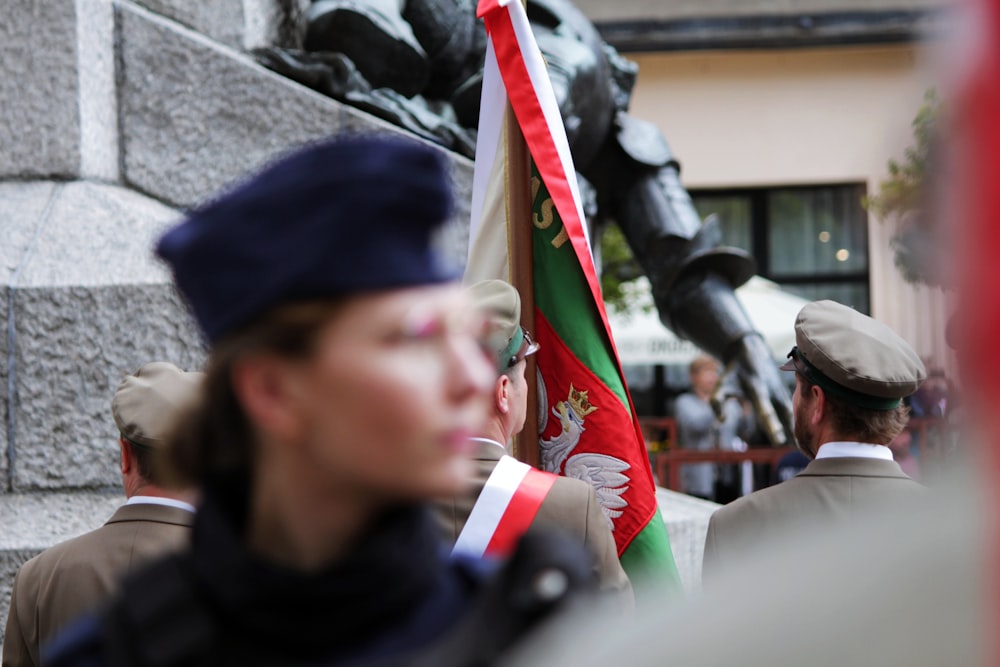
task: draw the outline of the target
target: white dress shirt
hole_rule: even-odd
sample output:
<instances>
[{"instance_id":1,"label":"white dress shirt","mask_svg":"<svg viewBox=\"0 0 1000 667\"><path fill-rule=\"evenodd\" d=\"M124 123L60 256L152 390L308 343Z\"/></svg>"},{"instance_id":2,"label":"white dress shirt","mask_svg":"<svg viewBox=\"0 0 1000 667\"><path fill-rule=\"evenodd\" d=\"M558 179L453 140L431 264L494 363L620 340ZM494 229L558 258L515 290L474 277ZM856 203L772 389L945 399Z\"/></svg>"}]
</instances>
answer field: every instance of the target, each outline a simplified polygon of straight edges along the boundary
<instances>
[{"instance_id":1,"label":"white dress shirt","mask_svg":"<svg viewBox=\"0 0 1000 667\"><path fill-rule=\"evenodd\" d=\"M155 504L178 508L184 510L194 513L196 508L189 503L182 501L169 498L135 495L128 499L125 504L127 505L142 504Z\"/></svg>"},{"instance_id":2,"label":"white dress shirt","mask_svg":"<svg viewBox=\"0 0 1000 667\"><path fill-rule=\"evenodd\" d=\"M833 458L843 458L847 457L881 459L890 461L894 460L891 450L883 445L854 442L836 441L826 443L821 446L815 457L816 459Z\"/></svg>"}]
</instances>

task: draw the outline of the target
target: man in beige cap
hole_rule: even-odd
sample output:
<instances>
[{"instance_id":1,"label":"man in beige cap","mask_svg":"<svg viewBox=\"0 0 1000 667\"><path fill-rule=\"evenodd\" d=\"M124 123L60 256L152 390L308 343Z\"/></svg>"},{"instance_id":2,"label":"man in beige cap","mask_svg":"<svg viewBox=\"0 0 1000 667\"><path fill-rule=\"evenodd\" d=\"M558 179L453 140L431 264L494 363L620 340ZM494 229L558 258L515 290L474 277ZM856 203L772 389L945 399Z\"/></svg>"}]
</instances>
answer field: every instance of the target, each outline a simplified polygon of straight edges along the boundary
<instances>
[{"instance_id":1,"label":"man in beige cap","mask_svg":"<svg viewBox=\"0 0 1000 667\"><path fill-rule=\"evenodd\" d=\"M521 308L520 297L516 289L504 281L486 280L468 287L470 295L487 317L489 330L488 345L498 372L493 391L493 408L482 433L473 439L474 474L468 495L438 505L439 514L449 535L457 540L456 551L478 555L489 551L486 544L492 539L494 544L516 538L520 534L503 536L504 527L519 526L518 533L529 527L555 528L583 542L595 559L594 569L602 590L617 595L626 606L634 604L631 585L619 561L615 541L594 489L587 482L532 469L508 456L507 443L524 428L527 404L526 357L537 352L538 346L520 324ZM535 504L510 500L517 492L518 482L525 479L536 489L546 489Z\"/></svg>"},{"instance_id":2,"label":"man in beige cap","mask_svg":"<svg viewBox=\"0 0 1000 667\"><path fill-rule=\"evenodd\" d=\"M752 549L792 532L854 519L874 509L913 500L924 489L901 470L887 446L907 424L908 412L901 399L915 392L926 375L924 366L912 348L886 325L834 301L820 301L805 305L795 320L796 344L782 370L795 371L796 385L793 400L795 434L799 448L813 460L797 476L778 485L757 491L716 511L710 519L704 554L703 573L707 578L738 563Z\"/></svg>"},{"instance_id":3,"label":"man in beige cap","mask_svg":"<svg viewBox=\"0 0 1000 667\"><path fill-rule=\"evenodd\" d=\"M40 665L39 649L69 622L91 609L115 591L119 580L139 565L167 551L180 548L187 542L194 515L193 495L191 491L163 488L153 461L179 411L197 394L202 378L202 373L184 372L168 362L152 362L124 378L112 400L112 413L119 430L120 465L126 501L101 528L47 549L24 564L15 577L6 628L2 663L4 667Z\"/></svg>"}]
</instances>

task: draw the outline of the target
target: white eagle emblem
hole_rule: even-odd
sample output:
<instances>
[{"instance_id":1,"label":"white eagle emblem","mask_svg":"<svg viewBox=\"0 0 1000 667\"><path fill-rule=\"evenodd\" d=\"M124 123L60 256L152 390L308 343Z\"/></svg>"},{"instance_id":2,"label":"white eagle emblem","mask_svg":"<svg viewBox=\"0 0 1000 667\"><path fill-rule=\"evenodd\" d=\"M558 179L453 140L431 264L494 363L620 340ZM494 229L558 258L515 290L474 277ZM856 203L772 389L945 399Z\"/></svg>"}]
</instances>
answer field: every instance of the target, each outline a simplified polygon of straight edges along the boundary
<instances>
[{"instance_id":1,"label":"white eagle emblem","mask_svg":"<svg viewBox=\"0 0 1000 667\"><path fill-rule=\"evenodd\" d=\"M628 504L622 496L628 490L630 479L624 472L631 466L623 460L605 454L583 453L570 456L585 429L585 417L599 408L588 401L586 391L577 391L571 383L567 400L558 402L552 409L552 414L558 418L562 427L557 435L550 439L540 438L541 462L544 469L558 474L565 461L564 476L584 480L593 486L606 518L613 531L614 520L622 515Z\"/></svg>"}]
</instances>

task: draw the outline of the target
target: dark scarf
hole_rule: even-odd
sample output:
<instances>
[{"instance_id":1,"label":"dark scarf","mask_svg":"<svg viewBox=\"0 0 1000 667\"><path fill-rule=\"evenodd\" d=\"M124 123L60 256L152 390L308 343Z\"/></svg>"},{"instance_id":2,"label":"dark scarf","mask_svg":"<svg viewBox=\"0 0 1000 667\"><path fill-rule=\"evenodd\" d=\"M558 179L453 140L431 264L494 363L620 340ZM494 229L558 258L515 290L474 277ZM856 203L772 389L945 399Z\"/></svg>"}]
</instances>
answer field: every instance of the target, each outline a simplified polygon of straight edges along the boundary
<instances>
[{"instance_id":1,"label":"dark scarf","mask_svg":"<svg viewBox=\"0 0 1000 667\"><path fill-rule=\"evenodd\" d=\"M377 638L381 647L388 628L413 626L413 617L433 598L449 597L443 608L455 608L454 600L464 597L442 558L442 545L426 509L418 506L404 506L386 512L349 554L319 573L301 573L267 561L246 550L243 532L247 522L248 485L243 479L216 480L206 491L205 500L198 513L193 532L192 568L206 605L213 609L221 637L235 638L260 651L256 655L269 654L291 660L337 660L366 653Z\"/></svg>"},{"instance_id":2,"label":"dark scarf","mask_svg":"<svg viewBox=\"0 0 1000 667\"><path fill-rule=\"evenodd\" d=\"M597 590L589 555L579 543L552 532L527 533L507 563L498 572L493 561L461 558L448 562L427 510L419 506L399 507L384 513L348 555L321 572L307 574L276 565L246 550L244 538L248 493L247 481L233 478L210 483L195 522L191 550L164 559L130 577L120 596L103 614L100 643L101 663L110 667L220 666L349 665L356 667L461 667L491 664L527 632L579 594ZM567 577L566 591L554 598L536 586L540 574L559 570ZM95 650L93 636L79 650Z\"/></svg>"}]
</instances>

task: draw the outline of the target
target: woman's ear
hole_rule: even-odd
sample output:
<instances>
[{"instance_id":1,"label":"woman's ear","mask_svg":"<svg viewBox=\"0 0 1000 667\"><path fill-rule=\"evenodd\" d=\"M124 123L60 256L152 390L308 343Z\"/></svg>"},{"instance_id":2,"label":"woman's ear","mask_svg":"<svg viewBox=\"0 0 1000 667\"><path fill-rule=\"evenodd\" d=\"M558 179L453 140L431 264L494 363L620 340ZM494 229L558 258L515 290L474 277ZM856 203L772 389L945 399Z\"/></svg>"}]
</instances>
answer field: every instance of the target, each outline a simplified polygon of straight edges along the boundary
<instances>
[{"instance_id":1,"label":"woman's ear","mask_svg":"<svg viewBox=\"0 0 1000 667\"><path fill-rule=\"evenodd\" d=\"M292 362L273 355L262 354L243 358L234 364L231 371L231 382L235 396L243 408L252 427L281 442L295 442L300 440L304 433L304 422L299 408L298 391L299 383L297 366Z\"/></svg>"}]
</instances>

